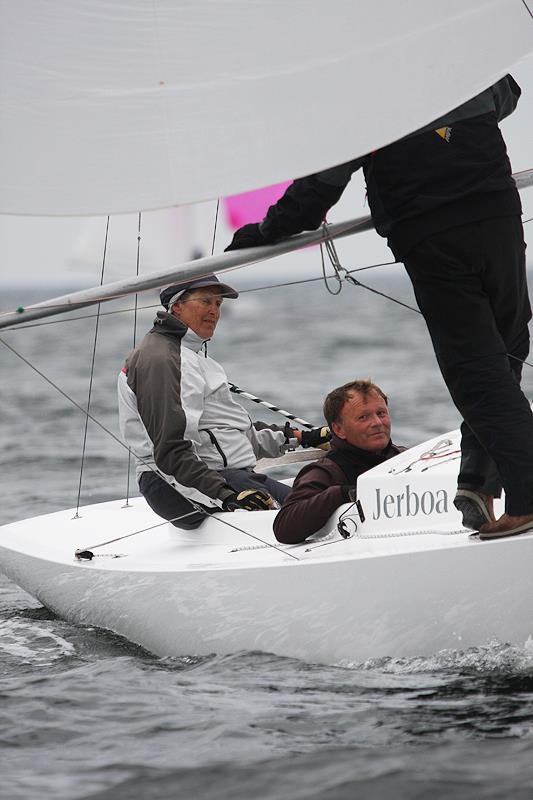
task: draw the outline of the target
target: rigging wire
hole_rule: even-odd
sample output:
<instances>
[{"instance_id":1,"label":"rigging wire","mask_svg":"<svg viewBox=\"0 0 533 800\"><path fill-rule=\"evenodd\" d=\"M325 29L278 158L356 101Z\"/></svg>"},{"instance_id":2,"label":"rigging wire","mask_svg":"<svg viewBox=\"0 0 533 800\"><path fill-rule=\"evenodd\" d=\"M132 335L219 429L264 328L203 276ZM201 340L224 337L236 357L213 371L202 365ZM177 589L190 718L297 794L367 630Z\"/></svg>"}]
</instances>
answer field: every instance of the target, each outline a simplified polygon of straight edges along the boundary
<instances>
[{"instance_id":1,"label":"rigging wire","mask_svg":"<svg viewBox=\"0 0 533 800\"><path fill-rule=\"evenodd\" d=\"M530 8L526 0L522 0L522 2L525 7L527 11L533 20L533 12Z\"/></svg>"},{"instance_id":2,"label":"rigging wire","mask_svg":"<svg viewBox=\"0 0 533 800\"><path fill-rule=\"evenodd\" d=\"M134 308L101 313L99 303L96 315L87 315L60 321L71 321L96 317L95 332L89 389L86 409L79 404L5 340L0 337L0 342L24 362L85 415L85 426L77 503L75 518L78 517L87 436L88 420L90 419L123 447L128 450L128 485L126 505L129 505L129 479L131 451L120 439L90 413L90 407L99 324L100 317L112 314L134 311L134 347L136 342L138 296L136 292ZM341 264L333 240L328 237L325 242L325 248L334 271L333 277L339 282L339 289L335 292L328 287L322 243L320 247L322 263L322 274L320 278L305 279L244 290L242 293L306 283L322 280L330 293L335 295L340 293L344 279L355 287L359 286L415 312L421 314L419 310L364 284L352 277L353 273L380 266L391 265L399 262L382 262L350 270L345 269ZM297 560L298 557L220 518L218 521L258 541L264 546L275 549ZM109 215L107 220L100 285L103 285L109 226ZM137 276L139 272L141 214L139 214L137 244ZM134 532L110 541L95 545L94 548L143 532L149 528ZM58 320L21 326L21 329L36 327L47 324L58 324ZM217 205L213 237L212 254L214 250L219 204L217 200ZM509 356L533 368L533 365L514 356ZM192 503L193 507L209 516L204 510ZM523 221L524 225L531 222L533 218L529 218ZM167 520L159 525L166 525ZM155 306L146 306L142 308L150 308ZM326 222L323 229L327 230ZM146 465L155 472L151 466ZM182 519L178 516L175 520Z\"/></svg>"},{"instance_id":3,"label":"rigging wire","mask_svg":"<svg viewBox=\"0 0 533 800\"><path fill-rule=\"evenodd\" d=\"M139 212L138 217L137 245L136 262L136 276L139 276L140 256L141 228L141 212ZM125 501L125 507L129 507L130 478L131 468L131 449L128 449L127 476L126 496ZM133 342L133 349L136 345L137 331L138 293L135 293L134 306Z\"/></svg>"},{"instance_id":4,"label":"rigging wire","mask_svg":"<svg viewBox=\"0 0 533 800\"><path fill-rule=\"evenodd\" d=\"M75 557L80 560L91 560L93 556L92 550L111 544L166 525L180 520L190 516L201 509L195 507L195 510L187 513L151 526L93 545L87 547L77 548L75 551ZM289 551L271 543L265 541L248 531L246 531L231 523L217 517L217 521L244 534L261 543L261 547L265 547L270 548L289 556L295 560L300 562L300 558ZM211 515L205 511L206 518Z\"/></svg>"},{"instance_id":5,"label":"rigging wire","mask_svg":"<svg viewBox=\"0 0 533 800\"><path fill-rule=\"evenodd\" d=\"M366 289L371 292L407 309L413 311L421 316L420 310L401 301L375 289L364 284L354 278L350 274L346 274L345 280L355 287L355 288L359 286Z\"/></svg>"},{"instance_id":6,"label":"rigging wire","mask_svg":"<svg viewBox=\"0 0 533 800\"><path fill-rule=\"evenodd\" d=\"M98 303L97 310L92 357L87 403L87 416L85 417L84 434L83 439L78 490L75 517L76 518L80 517L78 513L79 509L86 450L88 426L90 406L91 401L97 343L100 317L99 318L100 306ZM104 243L100 283L101 287L103 285L105 268L110 218L108 214L107 219Z\"/></svg>"},{"instance_id":7,"label":"rigging wire","mask_svg":"<svg viewBox=\"0 0 533 800\"><path fill-rule=\"evenodd\" d=\"M213 256L214 252L216 235L218 218L219 212L220 198L217 198L217 202L215 216L213 234L211 252L211 256Z\"/></svg>"},{"instance_id":8,"label":"rigging wire","mask_svg":"<svg viewBox=\"0 0 533 800\"><path fill-rule=\"evenodd\" d=\"M244 294L273 289L324 281L324 275L317 277L307 278L271 284L239 290L239 294ZM94 318L96 314L88 314L80 316L63 318L15 326L4 330L11 332L45 326L90 319ZM393 259L393 261L378 262L349 270L341 266L345 276L364 271L386 266L391 266L401 263ZM419 310L405 304L367 285L357 281L356 285L406 307L419 313ZM125 308L100 313L100 317L132 312L136 308ZM159 303L138 306L140 311L153 309L159 307ZM523 226L533 221L533 217L523 220ZM335 271L332 275L326 276L327 279L338 277ZM11 313L13 311L2 311L0 315ZM122 299L121 295L115 299Z\"/></svg>"},{"instance_id":9,"label":"rigging wire","mask_svg":"<svg viewBox=\"0 0 533 800\"><path fill-rule=\"evenodd\" d=\"M66 317L10 327L6 327L4 330L9 333L38 327L92 319L97 315L93 314L85 314L85 315L73 317ZM239 295L260 291L319 282L324 280L323 276L307 278L283 282L245 289L239 289ZM394 261L388 261L384 262L379 262L350 270L345 270L349 274L372 269L379 267L398 264L400 262ZM100 317L109 316L117 314L130 313L136 309L132 307L124 309L118 309L111 311L104 311L100 313ZM140 312L161 307L159 303L153 303L139 307ZM326 277L329 279L336 276L333 274Z\"/></svg>"},{"instance_id":10,"label":"rigging wire","mask_svg":"<svg viewBox=\"0 0 533 800\"><path fill-rule=\"evenodd\" d=\"M271 284L239 290L239 294L243 294L272 289L305 284L324 280L323 276L308 278ZM95 313L81 316L64 318L42 322L32 323L4 328L8 332L38 327L95 318ZM344 272L350 275L354 273L377 268L378 267L395 265L401 263L397 261L386 261L355 268L350 270L343 268ZM100 317L123 313L129 313L135 309L128 308L100 313ZM393 301L394 299L364 284L358 285ZM139 310L146 310L159 307L159 303L139 306ZM124 295L120 294L113 298L105 298L110 301L123 299ZM12 313L12 309L0 311L0 317ZM523 225L533 222L533 217L521 221ZM63 309L65 304L58 304L56 308ZM334 274L327 278L335 278ZM407 306L411 311L413 307ZM23 310L23 305L18 307Z\"/></svg>"},{"instance_id":11,"label":"rigging wire","mask_svg":"<svg viewBox=\"0 0 533 800\"><path fill-rule=\"evenodd\" d=\"M74 399L19 352L2 337L0 337L0 344L2 344L22 361L83 414L105 432L124 449L129 450L128 446L115 434ZM271 543L265 541L245 530L221 518L217 518L218 522L234 529L250 537L255 539L268 547L278 550L298 561L299 559L292 554L282 550ZM189 501L196 511L211 516L201 506L197 506L193 501ZM160 473L149 464L145 463L145 466L160 477L164 477ZM136 458L140 457L132 451ZM129 535L135 535L135 532Z\"/></svg>"}]
</instances>

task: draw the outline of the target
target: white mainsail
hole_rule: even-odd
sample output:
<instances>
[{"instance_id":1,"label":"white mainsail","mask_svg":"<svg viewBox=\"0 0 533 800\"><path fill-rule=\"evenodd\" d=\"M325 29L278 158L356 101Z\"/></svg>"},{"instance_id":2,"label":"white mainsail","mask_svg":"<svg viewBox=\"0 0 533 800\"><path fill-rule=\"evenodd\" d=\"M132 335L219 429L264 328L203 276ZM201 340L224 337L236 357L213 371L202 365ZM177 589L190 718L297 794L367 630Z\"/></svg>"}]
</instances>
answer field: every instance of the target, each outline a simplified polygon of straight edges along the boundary
<instances>
[{"instance_id":1,"label":"white mainsail","mask_svg":"<svg viewBox=\"0 0 533 800\"><path fill-rule=\"evenodd\" d=\"M81 215L148 210L223 196L296 177L357 157L415 130L490 85L533 49L533 17L525 0L413 0L406 4L391 0L289 0L137 0L127 3L116 0L26 0L20 3L4 0L0 3L2 124L0 128L0 212L14 214Z\"/></svg>"}]
</instances>

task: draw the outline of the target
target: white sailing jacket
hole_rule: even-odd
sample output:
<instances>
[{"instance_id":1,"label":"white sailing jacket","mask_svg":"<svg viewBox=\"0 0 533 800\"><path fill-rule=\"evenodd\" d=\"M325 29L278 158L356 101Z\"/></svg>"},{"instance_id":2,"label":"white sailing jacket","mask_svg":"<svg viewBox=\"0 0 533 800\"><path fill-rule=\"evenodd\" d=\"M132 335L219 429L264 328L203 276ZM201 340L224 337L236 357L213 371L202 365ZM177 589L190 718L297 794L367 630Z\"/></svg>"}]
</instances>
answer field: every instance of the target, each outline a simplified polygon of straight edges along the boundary
<instances>
[{"instance_id":1,"label":"white sailing jacket","mask_svg":"<svg viewBox=\"0 0 533 800\"><path fill-rule=\"evenodd\" d=\"M233 491L217 471L226 468L253 468L258 458L279 456L286 437L278 426L267 427L262 422L253 424L245 409L232 398L224 369L214 359L205 356L202 350L203 340L174 316L159 311L153 328L127 359L118 379L119 423L122 437L136 458L137 480L144 471L154 470L177 488L184 497L211 507L219 505Z\"/></svg>"}]
</instances>

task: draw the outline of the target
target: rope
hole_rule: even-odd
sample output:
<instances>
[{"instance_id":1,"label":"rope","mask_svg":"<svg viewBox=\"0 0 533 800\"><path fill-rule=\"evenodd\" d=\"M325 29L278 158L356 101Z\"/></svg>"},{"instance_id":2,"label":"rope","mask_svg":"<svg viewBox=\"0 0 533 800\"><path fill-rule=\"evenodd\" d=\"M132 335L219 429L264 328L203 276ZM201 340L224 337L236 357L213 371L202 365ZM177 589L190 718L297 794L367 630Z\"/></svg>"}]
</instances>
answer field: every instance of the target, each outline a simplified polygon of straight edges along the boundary
<instances>
[{"instance_id":1,"label":"rope","mask_svg":"<svg viewBox=\"0 0 533 800\"><path fill-rule=\"evenodd\" d=\"M336 291L331 289L328 283L328 279L326 275L326 272L323 243L320 243L321 264L322 270L322 274L325 288L333 296L340 294L342 287L342 280L339 274L338 268L327 245L330 240L328 238L325 243L327 252L334 270L334 276L337 281L338 286ZM327 224L324 222L322 227L325 235L328 235Z\"/></svg>"},{"instance_id":2,"label":"rope","mask_svg":"<svg viewBox=\"0 0 533 800\"><path fill-rule=\"evenodd\" d=\"M330 541L322 541L305 549L305 554L322 547L347 541L350 539L366 540L408 537L421 535L448 536L452 536L464 534L472 535L474 532L464 528L451 531L428 530L408 531L396 531L380 533L366 534L357 533L357 522L350 517L346 517L355 525L355 531L345 538L331 539L337 532L334 528L324 538Z\"/></svg>"},{"instance_id":3,"label":"rope","mask_svg":"<svg viewBox=\"0 0 533 800\"><path fill-rule=\"evenodd\" d=\"M253 402L263 405L272 411L280 414L287 418L297 422L306 427L313 430L314 426L310 423L296 416L285 410L279 408L269 402L262 399L246 391L241 389L234 384L230 382L228 383L231 392L245 397Z\"/></svg>"},{"instance_id":4,"label":"rope","mask_svg":"<svg viewBox=\"0 0 533 800\"><path fill-rule=\"evenodd\" d=\"M332 292L327 283L325 276L325 270L323 254L321 248L322 262L322 267L324 278L324 282L327 289L331 294L339 294L342 288L342 281L345 280L355 287L359 286L366 289L371 292L419 314L421 314L420 310L409 305L373 288L363 284L352 276L341 264L334 241L330 238L327 223L323 222L323 228L325 239L326 250L337 279L339 283L339 287L337 292Z\"/></svg>"},{"instance_id":5,"label":"rope","mask_svg":"<svg viewBox=\"0 0 533 800\"><path fill-rule=\"evenodd\" d=\"M97 310L93 348L91 363L90 379L89 383L87 405L87 415L85 418L84 432L82 450L79 481L77 498L75 518L78 518L78 514L80 501L87 439L88 424L89 418L88 413L90 409L93 382L97 343L98 337L100 304L98 304ZM110 217L108 215L107 220L102 261L100 284L102 287L104 280L106 257Z\"/></svg>"},{"instance_id":6,"label":"rope","mask_svg":"<svg viewBox=\"0 0 533 800\"><path fill-rule=\"evenodd\" d=\"M428 535L451 536L466 534L472 535L474 532L464 528L451 531L428 530L408 531L395 531L387 533L371 534L356 534L355 538L362 540L390 538L395 538L411 536Z\"/></svg>"}]
</instances>

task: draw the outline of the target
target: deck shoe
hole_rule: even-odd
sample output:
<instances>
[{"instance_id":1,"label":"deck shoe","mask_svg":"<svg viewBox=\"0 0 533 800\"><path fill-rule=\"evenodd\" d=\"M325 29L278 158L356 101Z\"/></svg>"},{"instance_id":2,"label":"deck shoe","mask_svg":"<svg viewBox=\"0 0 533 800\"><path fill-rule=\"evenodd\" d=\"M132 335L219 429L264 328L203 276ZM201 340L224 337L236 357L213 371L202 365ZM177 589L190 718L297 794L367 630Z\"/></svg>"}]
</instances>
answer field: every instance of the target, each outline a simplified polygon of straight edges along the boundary
<instances>
[{"instance_id":1,"label":"deck shoe","mask_svg":"<svg viewBox=\"0 0 533 800\"><path fill-rule=\"evenodd\" d=\"M516 535L522 533L533 530L533 515L511 516L504 513L497 521L484 524L480 529L479 538L483 540L487 540Z\"/></svg>"},{"instance_id":2,"label":"deck shoe","mask_svg":"<svg viewBox=\"0 0 533 800\"><path fill-rule=\"evenodd\" d=\"M479 531L481 526L496 521L492 509L493 498L468 489L458 489L454 501L454 505L463 514L463 527L473 530Z\"/></svg>"}]
</instances>

